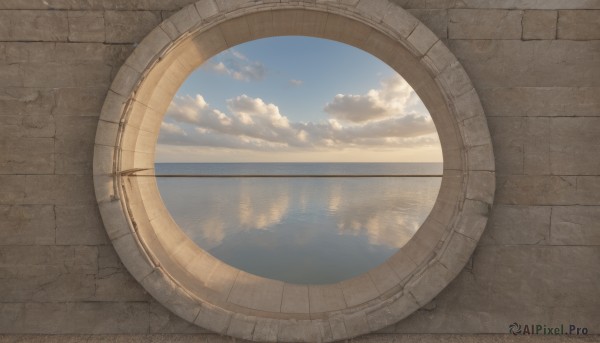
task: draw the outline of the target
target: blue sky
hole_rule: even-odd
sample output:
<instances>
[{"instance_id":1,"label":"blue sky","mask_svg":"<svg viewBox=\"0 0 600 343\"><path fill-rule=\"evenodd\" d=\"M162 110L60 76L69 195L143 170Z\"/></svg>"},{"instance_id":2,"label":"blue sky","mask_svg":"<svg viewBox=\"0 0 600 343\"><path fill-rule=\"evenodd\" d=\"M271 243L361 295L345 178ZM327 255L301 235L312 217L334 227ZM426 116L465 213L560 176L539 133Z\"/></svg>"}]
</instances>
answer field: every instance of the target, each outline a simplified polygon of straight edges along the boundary
<instances>
[{"instance_id":1,"label":"blue sky","mask_svg":"<svg viewBox=\"0 0 600 343\"><path fill-rule=\"evenodd\" d=\"M214 56L189 76L173 100L164 120L157 150L157 162L266 162L277 161L300 162L396 162L441 161L441 152L435 128L427 111L410 86L391 68L370 54L342 43L309 37L273 37L245 43Z\"/></svg>"}]
</instances>

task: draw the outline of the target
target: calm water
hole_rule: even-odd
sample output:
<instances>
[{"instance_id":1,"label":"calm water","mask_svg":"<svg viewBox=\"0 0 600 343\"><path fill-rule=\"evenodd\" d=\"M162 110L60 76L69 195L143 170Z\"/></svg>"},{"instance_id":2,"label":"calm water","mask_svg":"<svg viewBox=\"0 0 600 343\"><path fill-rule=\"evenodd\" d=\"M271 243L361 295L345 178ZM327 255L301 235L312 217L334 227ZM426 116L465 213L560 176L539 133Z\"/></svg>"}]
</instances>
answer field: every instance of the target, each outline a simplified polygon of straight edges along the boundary
<instances>
[{"instance_id":1,"label":"calm water","mask_svg":"<svg viewBox=\"0 0 600 343\"><path fill-rule=\"evenodd\" d=\"M433 206L440 186L441 178L373 177L369 178L347 177L275 177L265 178L245 177L219 178L186 177L182 178L158 178L158 185L165 204L182 230L201 247L228 264L257 275L294 283L333 283L361 274L382 263L406 243L425 219ZM318 175L442 174L442 164L379 164L357 163L324 164L314 163L230 163L207 163L187 164L156 164L156 174L263 175Z\"/></svg>"}]
</instances>

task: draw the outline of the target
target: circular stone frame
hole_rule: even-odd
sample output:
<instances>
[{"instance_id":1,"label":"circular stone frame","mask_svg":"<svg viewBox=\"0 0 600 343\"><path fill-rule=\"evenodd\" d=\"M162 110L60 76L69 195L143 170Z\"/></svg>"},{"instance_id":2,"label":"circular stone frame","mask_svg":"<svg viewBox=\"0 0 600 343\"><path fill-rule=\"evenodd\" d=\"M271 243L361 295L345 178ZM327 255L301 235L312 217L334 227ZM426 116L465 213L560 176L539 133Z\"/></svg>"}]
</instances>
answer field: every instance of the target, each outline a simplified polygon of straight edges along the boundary
<instances>
[{"instance_id":1,"label":"circular stone frame","mask_svg":"<svg viewBox=\"0 0 600 343\"><path fill-rule=\"evenodd\" d=\"M451 282L467 263L485 227L495 191L494 161L491 140L484 112L473 85L461 65L440 39L416 18L389 0L314 0L310 1L228 0L201 0L182 9L160 24L138 45L117 74L106 97L96 133L93 170L96 196L104 224L114 247L127 269L157 301L182 318L212 331L243 339L272 342L325 342L351 338L396 323L427 303ZM252 275L223 263L193 243L178 227L163 204L153 175L155 146L164 114L177 90L190 73L210 57L226 49L250 40L281 35L300 35L324 38L346 43L371 53L392 67L408 81L426 105L438 130L444 158L444 171L438 198L429 216L407 244L383 264L357 277L334 284L320 285L296 285Z\"/></svg>"}]
</instances>

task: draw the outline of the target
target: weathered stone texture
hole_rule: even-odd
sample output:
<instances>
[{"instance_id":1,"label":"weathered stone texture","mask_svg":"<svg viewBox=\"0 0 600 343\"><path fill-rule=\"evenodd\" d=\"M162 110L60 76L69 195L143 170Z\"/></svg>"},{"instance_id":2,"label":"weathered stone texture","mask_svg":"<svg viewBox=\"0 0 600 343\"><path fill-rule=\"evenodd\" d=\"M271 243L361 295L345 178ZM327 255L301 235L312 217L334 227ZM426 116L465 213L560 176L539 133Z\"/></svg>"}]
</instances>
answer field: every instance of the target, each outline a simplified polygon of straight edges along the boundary
<instances>
[{"instance_id":1,"label":"weathered stone texture","mask_svg":"<svg viewBox=\"0 0 600 343\"><path fill-rule=\"evenodd\" d=\"M142 11L106 11L105 14L106 38L106 43L131 43L140 42L144 37L148 33L162 21L160 12Z\"/></svg>"},{"instance_id":2,"label":"weathered stone texture","mask_svg":"<svg viewBox=\"0 0 600 343\"><path fill-rule=\"evenodd\" d=\"M534 39L555 39L556 37L557 23L558 11L534 10L529 10L524 12L523 23L522 21L523 29L523 39L527 40Z\"/></svg>"},{"instance_id":3,"label":"weathered stone texture","mask_svg":"<svg viewBox=\"0 0 600 343\"><path fill-rule=\"evenodd\" d=\"M67 41L69 29L68 25L67 12L63 11L41 11L18 10L14 11L0 11L0 41Z\"/></svg>"},{"instance_id":4,"label":"weathered stone texture","mask_svg":"<svg viewBox=\"0 0 600 343\"><path fill-rule=\"evenodd\" d=\"M91 11L87 12L81 11L68 11L69 31L68 40L72 42L104 42L106 37L105 32L104 13L100 11Z\"/></svg>"},{"instance_id":5,"label":"weathered stone texture","mask_svg":"<svg viewBox=\"0 0 600 343\"><path fill-rule=\"evenodd\" d=\"M444 9L440 10L420 9L415 9L407 11L425 24L435 35L442 39L448 38L448 11Z\"/></svg>"},{"instance_id":6,"label":"weathered stone texture","mask_svg":"<svg viewBox=\"0 0 600 343\"><path fill-rule=\"evenodd\" d=\"M600 117L572 118L551 118L548 134L550 143L549 147L550 167L551 174L564 175L598 175L600 170Z\"/></svg>"},{"instance_id":7,"label":"weathered stone texture","mask_svg":"<svg viewBox=\"0 0 600 343\"><path fill-rule=\"evenodd\" d=\"M597 269L585 267L600 262L600 247L595 246L581 247L557 246L509 246L483 246L478 248L473 256L472 268L466 267L459 276L427 306L395 325L384 330L386 332L417 333L421 332L444 333L477 332L506 333L511 322L528 323L533 318L543 318L548 321L580 323L588 328L599 327L600 321L598 315L599 297L588 298L587 294L596 294L595 284L600 276ZM574 307L578 310L564 311Z\"/></svg>"},{"instance_id":8,"label":"weathered stone texture","mask_svg":"<svg viewBox=\"0 0 600 343\"><path fill-rule=\"evenodd\" d=\"M508 87L600 87L600 40L588 41L548 40L534 40L530 41L512 40L450 40L448 44L450 49L460 61L478 89Z\"/></svg>"},{"instance_id":9,"label":"weathered stone texture","mask_svg":"<svg viewBox=\"0 0 600 343\"><path fill-rule=\"evenodd\" d=\"M558 116L562 117L571 116L600 116L600 87L515 87L513 88L507 87L501 88L485 88L477 89L487 117L498 116L506 116L517 117L536 116L545 117Z\"/></svg>"},{"instance_id":10,"label":"weathered stone texture","mask_svg":"<svg viewBox=\"0 0 600 343\"><path fill-rule=\"evenodd\" d=\"M54 206L50 205L0 205L0 221L2 228L0 231L0 245L53 245L55 242L55 219Z\"/></svg>"},{"instance_id":11,"label":"weathered stone texture","mask_svg":"<svg viewBox=\"0 0 600 343\"><path fill-rule=\"evenodd\" d=\"M596 40L600 39L600 11L596 10L578 11L573 11L564 10L559 11L558 26L558 38L562 39L581 40Z\"/></svg>"},{"instance_id":12,"label":"weathered stone texture","mask_svg":"<svg viewBox=\"0 0 600 343\"><path fill-rule=\"evenodd\" d=\"M448 39L521 39L522 35L522 29L521 22L523 15L523 11L509 10L449 10Z\"/></svg>"},{"instance_id":13,"label":"weathered stone texture","mask_svg":"<svg viewBox=\"0 0 600 343\"><path fill-rule=\"evenodd\" d=\"M480 246L495 245L545 245L549 244L551 213L551 207L547 206L514 206L498 205L493 208L488 224L479 244Z\"/></svg>"},{"instance_id":14,"label":"weathered stone texture","mask_svg":"<svg viewBox=\"0 0 600 343\"><path fill-rule=\"evenodd\" d=\"M600 245L600 230L598 224L600 221L600 207L596 206L556 206L552 208L552 215L550 233L550 244L557 245L592 245L596 246Z\"/></svg>"}]
</instances>

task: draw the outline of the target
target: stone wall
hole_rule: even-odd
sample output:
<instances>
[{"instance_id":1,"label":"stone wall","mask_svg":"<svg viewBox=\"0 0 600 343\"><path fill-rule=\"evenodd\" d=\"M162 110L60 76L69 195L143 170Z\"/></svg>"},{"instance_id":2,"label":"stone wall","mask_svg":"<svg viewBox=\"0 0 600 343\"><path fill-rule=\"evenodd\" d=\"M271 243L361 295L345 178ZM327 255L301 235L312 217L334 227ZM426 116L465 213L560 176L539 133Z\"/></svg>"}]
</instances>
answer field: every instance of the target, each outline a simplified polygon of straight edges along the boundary
<instances>
[{"instance_id":1,"label":"stone wall","mask_svg":"<svg viewBox=\"0 0 600 343\"><path fill-rule=\"evenodd\" d=\"M385 339L401 333L506 333L511 322L548 325L574 324L600 334L600 105L600 0L508 0L398 0L397 2L430 27L445 42L467 70L482 100L493 140L497 175L497 192L490 222L468 266L435 300L405 320L384 330L376 339ZM116 334L193 333L206 332L177 318L151 298L122 266L107 237L98 212L92 184L92 156L98 116L108 88L116 72L138 42L163 19L194 0L0 0L0 334Z\"/></svg>"}]
</instances>

